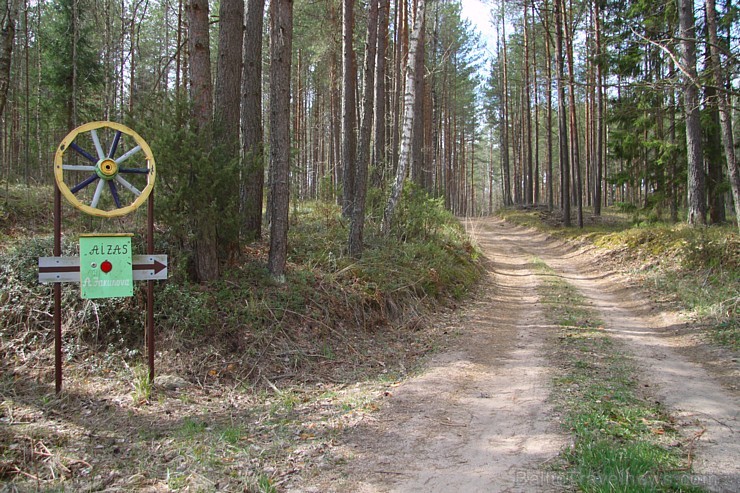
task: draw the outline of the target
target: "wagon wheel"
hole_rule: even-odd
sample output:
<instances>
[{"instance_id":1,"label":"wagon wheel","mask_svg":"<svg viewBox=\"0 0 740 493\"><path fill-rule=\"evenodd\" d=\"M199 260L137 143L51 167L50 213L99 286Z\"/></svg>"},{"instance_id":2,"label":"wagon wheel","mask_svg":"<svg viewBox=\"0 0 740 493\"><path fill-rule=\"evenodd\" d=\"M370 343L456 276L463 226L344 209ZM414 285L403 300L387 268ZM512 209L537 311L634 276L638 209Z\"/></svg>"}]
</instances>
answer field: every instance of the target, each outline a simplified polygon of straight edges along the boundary
<instances>
[{"instance_id":1,"label":"wagon wheel","mask_svg":"<svg viewBox=\"0 0 740 493\"><path fill-rule=\"evenodd\" d=\"M145 202L152 190L156 176L154 159L147 143L135 132L126 126L112 122L103 121L88 123L78 127L72 131L63 139L56 152L54 164L54 171L56 182L62 194L76 208L91 215L106 217L117 217L131 213ZM87 152L91 145L95 153ZM107 150L102 146L108 142ZM71 149L75 153L66 153ZM82 163L77 162L81 156Z\"/></svg>"}]
</instances>

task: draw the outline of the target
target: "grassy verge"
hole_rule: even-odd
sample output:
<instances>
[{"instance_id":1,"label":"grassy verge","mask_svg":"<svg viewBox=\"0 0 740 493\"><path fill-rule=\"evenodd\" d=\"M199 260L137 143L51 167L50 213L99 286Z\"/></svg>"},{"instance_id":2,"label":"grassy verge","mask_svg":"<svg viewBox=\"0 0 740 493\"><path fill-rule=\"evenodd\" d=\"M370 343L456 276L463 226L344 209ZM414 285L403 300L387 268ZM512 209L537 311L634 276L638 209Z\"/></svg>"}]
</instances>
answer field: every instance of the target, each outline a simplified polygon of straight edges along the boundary
<instances>
[{"instance_id":1,"label":"grassy verge","mask_svg":"<svg viewBox=\"0 0 740 493\"><path fill-rule=\"evenodd\" d=\"M588 216L584 229L560 227L557 214L542 210L506 210L502 214L506 219L526 226L539 229L566 240L590 242L602 249L604 260L627 272L646 287L648 292L654 293L664 300L678 305L695 324L702 327L707 337L716 343L736 350L740 349L740 236L732 225L703 228L690 228L683 224L670 224L658 222L640 222L632 215L609 209L599 218Z\"/></svg>"},{"instance_id":2,"label":"grassy verge","mask_svg":"<svg viewBox=\"0 0 740 493\"><path fill-rule=\"evenodd\" d=\"M552 358L558 369L554 384L553 398L557 407L563 414L563 425L574 437L574 444L562 454L566 467L567 480L582 492L698 492L703 490L693 486L689 475L688 452L682 445L681 438L673 426L672 419L660 406L641 396L632 361L604 331L601 323L576 290L566 282L555 276L546 264L538 261L538 272L542 279L539 294L559 332Z\"/></svg>"}]
</instances>

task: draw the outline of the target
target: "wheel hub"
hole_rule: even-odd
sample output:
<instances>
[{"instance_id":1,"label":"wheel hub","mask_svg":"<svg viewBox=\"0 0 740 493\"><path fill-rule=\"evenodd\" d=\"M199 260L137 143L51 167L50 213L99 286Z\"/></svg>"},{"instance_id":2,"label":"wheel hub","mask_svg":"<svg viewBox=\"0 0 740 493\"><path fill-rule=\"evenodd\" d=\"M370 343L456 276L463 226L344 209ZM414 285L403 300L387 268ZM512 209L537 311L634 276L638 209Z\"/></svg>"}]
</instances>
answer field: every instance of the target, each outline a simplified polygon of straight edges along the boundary
<instances>
[{"instance_id":1,"label":"wheel hub","mask_svg":"<svg viewBox=\"0 0 740 493\"><path fill-rule=\"evenodd\" d=\"M99 161L96 167L96 172L98 176L102 179L106 180L110 180L114 178L118 173L118 165L114 160L110 159L104 159Z\"/></svg>"}]
</instances>

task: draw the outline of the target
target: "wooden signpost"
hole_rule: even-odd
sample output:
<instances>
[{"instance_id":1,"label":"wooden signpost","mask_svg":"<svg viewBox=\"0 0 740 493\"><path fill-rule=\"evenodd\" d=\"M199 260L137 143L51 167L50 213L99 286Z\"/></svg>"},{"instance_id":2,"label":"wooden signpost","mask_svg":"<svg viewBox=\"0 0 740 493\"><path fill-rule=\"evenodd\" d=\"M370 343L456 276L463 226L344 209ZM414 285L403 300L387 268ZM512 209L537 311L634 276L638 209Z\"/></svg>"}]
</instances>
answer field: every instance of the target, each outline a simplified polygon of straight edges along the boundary
<instances>
[{"instance_id":1,"label":"wooden signpost","mask_svg":"<svg viewBox=\"0 0 740 493\"><path fill-rule=\"evenodd\" d=\"M155 162L148 144L135 132L126 126L112 122L92 122L76 128L63 139L56 152L54 164L55 183L54 208L54 257L39 257L39 282L54 283L55 370L55 384L57 394L62 388L61 282L79 283L82 299L125 297L133 296L134 281L147 281L147 306L146 339L150 382L154 377L154 352L153 281L167 278L167 255L154 254L154 223L153 188L156 175ZM92 215L105 218L119 217L131 213L146 202L147 214L146 255L134 255L132 251L132 234L124 233L90 234L80 235L80 257L65 257L61 255L62 195L79 211Z\"/></svg>"}]
</instances>

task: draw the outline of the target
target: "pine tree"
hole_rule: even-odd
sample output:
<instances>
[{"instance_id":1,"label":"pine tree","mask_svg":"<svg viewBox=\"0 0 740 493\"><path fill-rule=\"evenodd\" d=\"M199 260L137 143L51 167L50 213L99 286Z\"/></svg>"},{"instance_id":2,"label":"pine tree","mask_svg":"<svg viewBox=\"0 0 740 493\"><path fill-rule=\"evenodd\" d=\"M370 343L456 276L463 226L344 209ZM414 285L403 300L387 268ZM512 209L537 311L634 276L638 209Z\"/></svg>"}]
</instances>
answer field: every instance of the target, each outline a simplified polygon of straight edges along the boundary
<instances>
[{"instance_id":1,"label":"pine tree","mask_svg":"<svg viewBox=\"0 0 740 493\"><path fill-rule=\"evenodd\" d=\"M293 0L273 0L270 4L270 175L271 196L270 247L268 262L268 268L273 277L284 283L287 257L289 199L290 193L290 91L292 56L293 14Z\"/></svg>"}]
</instances>

